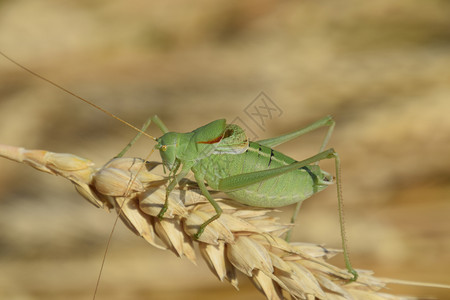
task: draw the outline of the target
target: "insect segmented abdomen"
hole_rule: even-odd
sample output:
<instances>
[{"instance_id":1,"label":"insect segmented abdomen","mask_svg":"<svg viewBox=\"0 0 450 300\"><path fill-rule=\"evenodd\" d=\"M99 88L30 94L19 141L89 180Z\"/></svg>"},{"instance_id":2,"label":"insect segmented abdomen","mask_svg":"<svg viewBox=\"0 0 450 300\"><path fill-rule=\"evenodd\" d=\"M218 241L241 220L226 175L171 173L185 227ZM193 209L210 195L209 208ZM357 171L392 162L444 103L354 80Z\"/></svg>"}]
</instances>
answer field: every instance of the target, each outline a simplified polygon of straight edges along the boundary
<instances>
[{"instance_id":1,"label":"insect segmented abdomen","mask_svg":"<svg viewBox=\"0 0 450 300\"><path fill-rule=\"evenodd\" d=\"M227 192L230 197L241 203L253 206L262 207L279 207L281 202L285 205L287 205L301 201L322 190L332 181L331 176L315 165L309 165L283 174L236 190ZM197 166L197 170L205 175L205 179L212 189L218 189L220 179L231 176L281 167L296 162L295 160L277 151L254 142L250 142L249 148L245 153L239 154L230 154L212 155L200 161Z\"/></svg>"}]
</instances>

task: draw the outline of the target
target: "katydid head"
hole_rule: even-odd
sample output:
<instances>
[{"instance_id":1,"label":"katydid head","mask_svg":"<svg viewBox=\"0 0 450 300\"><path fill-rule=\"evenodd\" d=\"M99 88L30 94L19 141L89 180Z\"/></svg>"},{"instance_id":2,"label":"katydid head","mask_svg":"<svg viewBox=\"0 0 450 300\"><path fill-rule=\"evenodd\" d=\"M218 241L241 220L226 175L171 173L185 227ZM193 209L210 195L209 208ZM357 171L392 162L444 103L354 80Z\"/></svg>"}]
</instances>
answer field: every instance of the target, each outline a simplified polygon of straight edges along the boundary
<instances>
[{"instance_id":1,"label":"katydid head","mask_svg":"<svg viewBox=\"0 0 450 300\"><path fill-rule=\"evenodd\" d=\"M171 170L177 165L176 161L177 157L177 147L178 133L173 132L169 132L156 139L157 143L155 149L159 150L162 161L165 167Z\"/></svg>"}]
</instances>

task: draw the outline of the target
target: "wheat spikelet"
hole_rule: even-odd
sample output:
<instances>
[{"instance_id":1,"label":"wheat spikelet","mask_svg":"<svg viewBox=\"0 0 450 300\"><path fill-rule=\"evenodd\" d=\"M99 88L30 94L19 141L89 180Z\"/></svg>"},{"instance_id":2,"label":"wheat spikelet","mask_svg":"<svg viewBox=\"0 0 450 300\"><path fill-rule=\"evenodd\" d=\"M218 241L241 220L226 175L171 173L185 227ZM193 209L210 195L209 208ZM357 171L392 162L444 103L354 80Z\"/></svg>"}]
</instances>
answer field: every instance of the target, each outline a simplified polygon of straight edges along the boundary
<instances>
[{"instance_id":1,"label":"wheat spikelet","mask_svg":"<svg viewBox=\"0 0 450 300\"><path fill-rule=\"evenodd\" d=\"M29 150L12 146L0 145L0 156L19 162L28 164L41 171L62 176L73 182L78 192L93 205L109 210L114 209L120 213L120 218L134 233L142 237L153 246L172 251L178 256L187 258L195 264L196 258L194 246L197 243L201 254L211 270L221 281L228 280L237 290L238 286L237 270L249 277L260 291L269 299L283 299L288 295L295 299L418 299L413 297L396 296L380 292L389 283L412 283L374 277L370 271L359 270L359 277L357 282L348 283L352 276L344 270L327 263L327 259L342 251L327 248L318 245L301 243L288 243L279 237L289 229L291 225L279 223L277 219L267 214L273 210L244 206L227 199L217 199L223 211L222 216L207 227L198 241L193 238L199 226L213 215L215 211L193 182L186 180L170 194L170 205L162 221L157 216L164 203L167 178L156 175L151 172L156 163L146 163L140 158L117 158L100 168L95 168L91 161L71 154L61 154L40 150ZM441 285L432 285L438 287L449 287Z\"/></svg>"}]
</instances>

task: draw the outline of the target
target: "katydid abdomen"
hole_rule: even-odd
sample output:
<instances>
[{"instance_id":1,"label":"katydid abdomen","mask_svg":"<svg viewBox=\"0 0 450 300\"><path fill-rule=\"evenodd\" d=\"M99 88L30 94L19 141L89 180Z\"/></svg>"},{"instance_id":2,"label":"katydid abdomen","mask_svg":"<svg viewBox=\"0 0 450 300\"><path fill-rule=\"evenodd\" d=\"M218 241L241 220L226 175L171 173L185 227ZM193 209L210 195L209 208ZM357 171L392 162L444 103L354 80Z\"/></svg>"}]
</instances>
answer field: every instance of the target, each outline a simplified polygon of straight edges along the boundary
<instances>
[{"instance_id":1,"label":"katydid abdomen","mask_svg":"<svg viewBox=\"0 0 450 300\"><path fill-rule=\"evenodd\" d=\"M333 180L331 175L323 171L316 165L308 165L269 179L234 190L224 192L237 202L248 205L260 207L277 207L284 206L299 202L304 200L327 187ZM204 175L206 181L211 188L216 190L220 190L219 184L221 179L236 175L277 168L291 164L297 161L275 150L255 142L250 142L249 147L243 154L226 154L212 155L199 161L195 167L195 172L199 172Z\"/></svg>"}]
</instances>

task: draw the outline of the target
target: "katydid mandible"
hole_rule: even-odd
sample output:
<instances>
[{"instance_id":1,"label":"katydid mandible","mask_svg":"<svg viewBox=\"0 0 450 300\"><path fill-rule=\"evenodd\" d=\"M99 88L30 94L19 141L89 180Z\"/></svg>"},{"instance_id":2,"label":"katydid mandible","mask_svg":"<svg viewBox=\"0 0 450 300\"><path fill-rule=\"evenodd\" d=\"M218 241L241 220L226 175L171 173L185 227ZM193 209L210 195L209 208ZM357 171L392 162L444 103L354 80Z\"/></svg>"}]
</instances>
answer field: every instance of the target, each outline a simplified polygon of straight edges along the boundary
<instances>
[{"instance_id":1,"label":"katydid mandible","mask_svg":"<svg viewBox=\"0 0 450 300\"><path fill-rule=\"evenodd\" d=\"M158 216L162 218L168 207L168 196L179 181L192 171L201 191L215 209L216 214L200 226L195 236L198 239L209 224L220 217L222 210L210 194L205 184L205 180L211 188L224 192L237 202L253 206L264 207L280 207L295 203L298 203L292 219L293 223L303 201L333 183L333 177L318 167L317 163L324 159L335 159L336 181L342 244L345 263L348 270L354 277L350 281L355 281L359 276L350 263L346 242L344 225L343 206L340 177L340 160L338 155L332 148L324 150L334 128L335 124L331 117L326 117L317 121L302 129L277 137L254 142L248 140L243 130L239 126L232 124L227 125L224 119L214 121L188 133L180 133L170 132L160 119L156 115L152 119L163 132L163 136L157 139L111 113L20 64L0 51L2 56L26 71L116 119L139 132L151 138L157 142L155 148L159 150L164 166L168 168L170 180L166 192L166 201ZM321 127L329 127L328 131L318 154L301 161L297 161L271 148Z\"/></svg>"}]
</instances>

